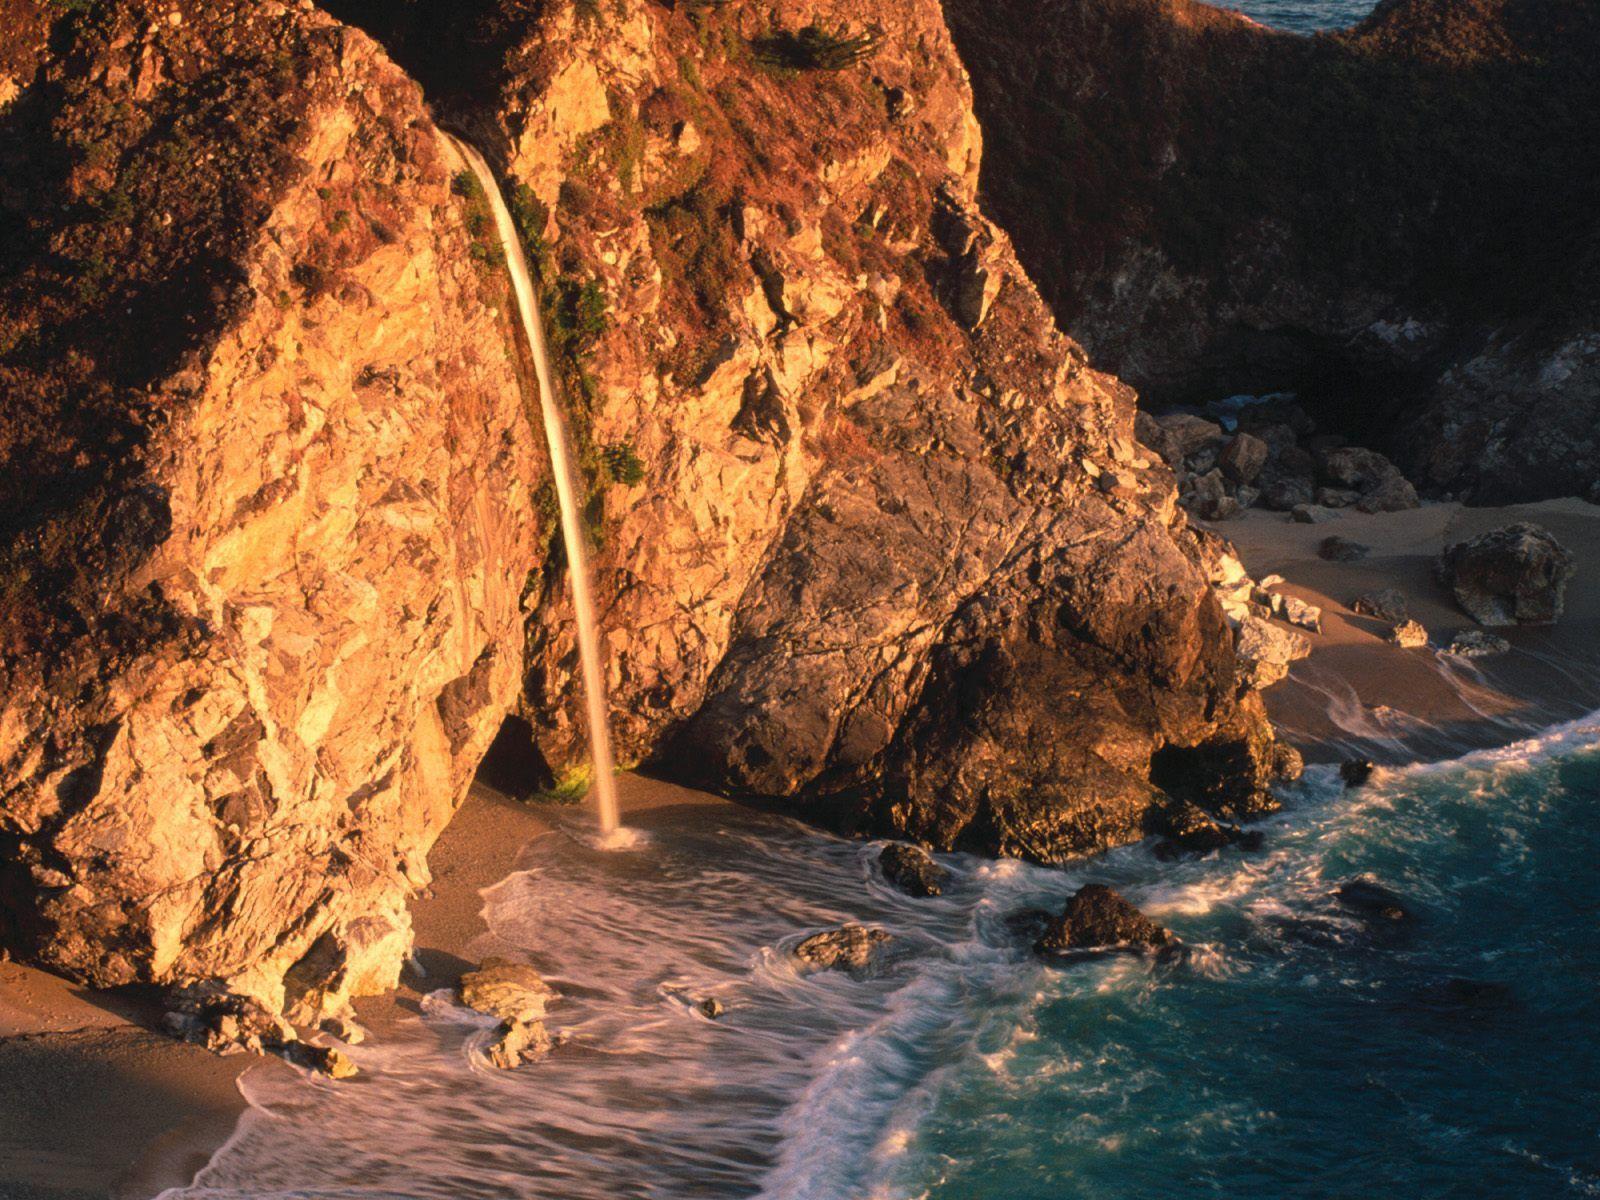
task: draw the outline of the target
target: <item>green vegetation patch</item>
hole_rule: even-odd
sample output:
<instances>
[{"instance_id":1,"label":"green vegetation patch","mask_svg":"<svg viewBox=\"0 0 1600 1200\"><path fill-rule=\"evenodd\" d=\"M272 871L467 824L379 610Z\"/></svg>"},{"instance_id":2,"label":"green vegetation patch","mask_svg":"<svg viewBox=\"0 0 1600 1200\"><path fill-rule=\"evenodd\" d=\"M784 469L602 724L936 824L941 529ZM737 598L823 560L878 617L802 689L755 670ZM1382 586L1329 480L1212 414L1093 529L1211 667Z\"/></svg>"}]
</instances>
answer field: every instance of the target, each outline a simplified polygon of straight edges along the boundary
<instances>
[{"instance_id":1,"label":"green vegetation patch","mask_svg":"<svg viewBox=\"0 0 1600 1200\"><path fill-rule=\"evenodd\" d=\"M796 31L778 31L754 40L752 46L756 61L765 66L793 70L840 70L855 66L874 55L882 43L883 35L878 31L855 32L843 24L832 30L815 21Z\"/></svg>"}]
</instances>

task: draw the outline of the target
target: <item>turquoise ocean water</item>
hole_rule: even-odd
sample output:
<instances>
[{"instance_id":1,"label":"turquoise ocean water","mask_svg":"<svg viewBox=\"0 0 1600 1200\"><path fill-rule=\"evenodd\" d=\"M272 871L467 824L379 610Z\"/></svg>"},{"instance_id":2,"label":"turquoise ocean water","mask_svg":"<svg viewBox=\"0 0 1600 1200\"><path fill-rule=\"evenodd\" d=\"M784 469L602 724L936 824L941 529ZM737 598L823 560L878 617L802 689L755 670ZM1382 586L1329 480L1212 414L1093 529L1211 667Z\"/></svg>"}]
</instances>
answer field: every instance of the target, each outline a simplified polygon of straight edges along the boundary
<instances>
[{"instance_id":1,"label":"turquoise ocean water","mask_svg":"<svg viewBox=\"0 0 1600 1200\"><path fill-rule=\"evenodd\" d=\"M528 848L518 872L483 895L488 933L470 951L529 959L563 993L550 1021L561 1042L547 1060L510 1073L488 1069L481 1052L492 1031L440 990L386 1038L350 1049L364 1076L341 1086L271 1068L243 1077L252 1109L183 1200L714 1200L1166 1200L1173 1197L1286 1200L1555 1200L1600 1192L1600 714L1513 745L1448 762L1380 771L1370 787L1345 792L1329 767L1313 768L1264 827L1265 848L1162 863L1145 844L1056 870L951 855L952 884L941 898L915 901L888 888L875 868L876 845L827 837L783 819L726 806L649 813L632 850L594 850L582 812ZM1023 907L1055 907L1089 881L1111 883L1186 942L1184 962L1121 955L1063 966L1038 962L1005 920ZM891 953L865 977L796 975L788 951L807 933L853 919L892 933ZM1337 889L1352 878L1374 879L1403 898L1407 921L1371 920L1339 903ZM693 1007L708 996L727 1006L714 1022Z\"/></svg>"}]
</instances>

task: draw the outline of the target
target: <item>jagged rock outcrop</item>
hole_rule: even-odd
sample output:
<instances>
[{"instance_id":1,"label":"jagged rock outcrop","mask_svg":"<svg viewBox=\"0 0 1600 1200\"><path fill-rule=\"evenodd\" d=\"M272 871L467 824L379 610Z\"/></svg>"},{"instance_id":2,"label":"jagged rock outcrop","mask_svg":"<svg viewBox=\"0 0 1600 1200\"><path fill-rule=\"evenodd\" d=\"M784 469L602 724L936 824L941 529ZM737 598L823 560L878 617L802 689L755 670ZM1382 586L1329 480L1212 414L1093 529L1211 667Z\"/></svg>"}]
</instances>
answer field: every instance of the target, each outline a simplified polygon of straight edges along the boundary
<instances>
[{"instance_id":1,"label":"jagged rock outcrop","mask_svg":"<svg viewBox=\"0 0 1600 1200\"><path fill-rule=\"evenodd\" d=\"M1136 837L1161 792L1150 773L1157 752L1224 763L1240 808L1263 803L1269 736L1254 697L1239 698L1230 634L1204 584L1199 550L1174 510L1170 475L1133 438L1133 396L1057 334L1004 237L975 206L978 137L964 75L934 3L907 0L863 16L843 3L785 3L769 11L622 4L601 24L559 4L539 16L479 17L506 48L490 90L457 85L444 104L476 126L532 200L551 297L602 297L605 319L571 347L567 375L593 455L599 572L624 752L719 791L795 797L797 810L841 826L907 834L923 843L1052 858ZM528 706L552 762L572 760L570 635L544 620L532 638ZM774 59L774 47L805 28L873 34L871 57L837 70ZM420 63L439 38L373 13L354 11ZM561 611L558 577L542 595L541 612ZM608 465L626 456L640 465L630 484Z\"/></svg>"},{"instance_id":2,"label":"jagged rock outcrop","mask_svg":"<svg viewBox=\"0 0 1600 1200\"><path fill-rule=\"evenodd\" d=\"M135 4L51 7L50 52L7 31L6 71L17 89L0 114L0 362L4 601L0 612L0 936L42 962L97 985L221 978L277 1007L289 973L305 1020L357 993L392 986L410 936L404 899L427 880L426 851L450 817L519 684L524 581L539 561L540 519L529 498L540 472L505 325L503 281L474 259L467 215L416 87L367 36L307 8L255 3Z\"/></svg>"},{"instance_id":3,"label":"jagged rock outcrop","mask_svg":"<svg viewBox=\"0 0 1600 1200\"><path fill-rule=\"evenodd\" d=\"M1172 933L1146 916L1112 888L1100 884L1088 884L1078 890L1066 903L1061 913L1051 919L1034 947L1036 952L1057 954L1078 951L1114 949L1159 949L1174 946L1177 940Z\"/></svg>"},{"instance_id":4,"label":"jagged rock outcrop","mask_svg":"<svg viewBox=\"0 0 1600 1200\"><path fill-rule=\"evenodd\" d=\"M482 200L442 152L415 85L366 36L310 7L194 3L59 16L0 125L5 213L27 231L5 249L6 377L22 414L6 423L9 611L0 736L0 907L30 953L97 983L215 977L311 1018L391 978L408 936L401 898L426 880L425 854L511 707L556 776L583 760L566 584ZM1047 861L1138 838L1174 798L1232 820L1268 807L1274 743L1209 583L1211 555L1178 510L1171 472L1134 437L1134 395L1064 338L975 195L980 142L965 78L934 0L899 0L865 15L842 2L736 6L500 2L334 3L334 16L366 25L496 163L541 284L583 466L621 755L729 793L763 795L832 825Z\"/></svg>"},{"instance_id":5,"label":"jagged rock outcrop","mask_svg":"<svg viewBox=\"0 0 1600 1200\"><path fill-rule=\"evenodd\" d=\"M1324 429L1354 434L1388 452L1417 486L1487 504L1568 495L1600 497L1600 173L1571 168L1600 154L1600 9L1585 0L1386 0L1356 29L1307 39L1191 0L944 0L957 43L974 80L978 114L989 134L983 197L1068 332L1085 344L1099 367L1117 372L1156 401L1214 401L1233 394L1296 390ZM1404 504L1405 490L1393 487L1379 505Z\"/></svg>"}]
</instances>

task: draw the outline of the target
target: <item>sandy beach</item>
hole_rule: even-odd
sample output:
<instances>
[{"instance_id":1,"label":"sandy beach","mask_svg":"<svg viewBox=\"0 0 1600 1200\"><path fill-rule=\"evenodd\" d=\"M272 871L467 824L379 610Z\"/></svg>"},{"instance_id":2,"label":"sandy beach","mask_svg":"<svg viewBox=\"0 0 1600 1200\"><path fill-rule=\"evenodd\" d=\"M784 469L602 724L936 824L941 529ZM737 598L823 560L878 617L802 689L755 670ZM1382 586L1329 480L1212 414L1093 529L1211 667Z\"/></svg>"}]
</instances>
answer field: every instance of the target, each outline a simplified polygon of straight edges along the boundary
<instances>
[{"instance_id":1,"label":"sandy beach","mask_svg":"<svg viewBox=\"0 0 1600 1200\"><path fill-rule=\"evenodd\" d=\"M1265 692L1272 721L1315 762L1361 753L1381 762L1450 757L1478 747L1500 744L1600 708L1600 508L1574 499L1503 508L1466 508L1457 504L1430 504L1410 511L1368 515L1351 511L1325 524L1297 524L1281 514L1256 509L1213 527L1233 542L1252 577L1279 574L1287 581L1278 590L1323 607L1323 632L1310 637L1314 653L1293 668L1289 679ZM1565 615L1554 627L1513 627L1494 630L1513 645L1510 654L1470 661L1439 652L1458 631L1477 628L1434 576L1434 562L1444 546L1521 520L1547 528L1573 554L1578 570L1567 589ZM1405 594L1411 615L1429 631L1429 648L1399 649L1383 640L1388 626L1349 609L1356 597L1386 586ZM1370 556L1351 563L1323 561L1316 551L1325 538L1336 535L1369 546Z\"/></svg>"},{"instance_id":2,"label":"sandy beach","mask_svg":"<svg viewBox=\"0 0 1600 1200\"><path fill-rule=\"evenodd\" d=\"M1216 528L1235 543L1251 575L1284 575L1282 590L1324 607L1323 633L1311 637L1314 653L1266 695L1273 720L1316 762L1362 753L1382 762L1454 755L1472 747L1507 742L1546 725L1600 708L1600 508L1575 500L1503 509L1469 509L1443 503L1395 514L1350 514L1323 525L1300 525L1258 509ZM0 973L0 1200L141 1200L188 1181L227 1137L245 1106L236 1084L243 1071L288 1071L282 1062L244 1057L219 1058L151 1031L155 1010L127 997L94 993L28 967L5 962ZM419 973L408 969L396 993L359 1002L357 1011L375 1039L417 1010L425 993L449 985L493 948L484 936L480 892L513 872L530 841L554 831L557 810L519 804L480 786L475 788L431 855L434 885L413 904ZM1443 545L1521 519L1545 525L1574 555L1580 568L1568 591L1565 617L1557 627L1500 630L1514 648L1504 657L1465 663L1437 651L1456 631L1473 626L1433 576L1432 562ZM1433 639L1428 649L1401 650L1383 641L1384 626L1349 610L1354 597L1380 587L1399 588ZM619 780L624 813L726 804L717 798L632 775ZM1317 557L1318 544L1334 533L1372 547L1369 557L1354 563L1329 563Z\"/></svg>"},{"instance_id":3,"label":"sandy beach","mask_svg":"<svg viewBox=\"0 0 1600 1200\"><path fill-rule=\"evenodd\" d=\"M92 991L28 966L0 962L0 1200L148 1200L166 1188L185 1185L229 1136L246 1105L236 1082L245 1071L289 1071L281 1061L247 1056L218 1057L152 1030L160 1012L133 997ZM453 983L482 956L472 945L483 933L480 892L515 871L521 851L536 838L554 831L550 810L514 802L485 787L475 787L429 857L435 883L413 906L418 960L426 975L407 970L396 993L358 1001L358 1013L373 1038L381 1038L394 1021L416 1013L423 994ZM618 781L624 815L678 806L706 807L727 801L629 774Z\"/></svg>"}]
</instances>

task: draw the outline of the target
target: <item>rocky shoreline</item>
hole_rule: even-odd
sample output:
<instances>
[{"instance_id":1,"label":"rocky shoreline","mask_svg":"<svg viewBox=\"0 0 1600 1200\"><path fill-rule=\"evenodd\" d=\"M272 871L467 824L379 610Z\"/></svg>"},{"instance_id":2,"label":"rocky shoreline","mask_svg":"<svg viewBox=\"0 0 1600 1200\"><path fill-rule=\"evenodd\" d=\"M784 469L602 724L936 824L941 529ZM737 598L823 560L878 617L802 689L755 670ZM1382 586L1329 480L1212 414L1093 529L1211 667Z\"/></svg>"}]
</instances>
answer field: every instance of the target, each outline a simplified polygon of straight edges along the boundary
<instances>
[{"instance_id":1,"label":"rocky shoreline","mask_svg":"<svg viewBox=\"0 0 1600 1200\"><path fill-rule=\"evenodd\" d=\"M109 1025L44 975L0 963L0 1048L26 1080L127 1051L126 1105L193 1081L215 1131L236 1069L153 1046L141 1023L220 1052L250 1049L338 1079L355 1071L342 1048L446 984L504 1023L490 1057L509 1068L549 1047L537 977L473 951L475 891L509 872L538 815L471 792L481 766L529 795L583 792L573 622L529 375L481 185L446 154L438 120L472 138L494 165L536 274L580 465L620 755L649 773L855 835L897 839L879 866L907 896L935 897L945 881L922 847L1059 864L1152 836L1166 858L1246 845L1304 759L1377 764L1452 754L1600 706L1596 511L1582 499L1469 510L1458 503L1595 492L1593 254L1566 255L1536 303L1460 272L1489 253L1528 273L1550 263L1530 221L1593 241L1587 182L1507 189L1503 166L1549 169L1537 140L1489 164L1511 121L1544 112L1539 136L1600 147L1585 55L1600 27L1578 8L1534 21L1527 0L1390 0L1356 32L1311 40L1279 36L1187 0L1052 0L1050 34L1019 50L1013 24L954 0L894 0L865 17L837 0L784 0L770 9L615 0L604 22L592 4L138 1L22 7L0 35L0 217L18 233L0 251L0 509L0 949L108 995ZM1395 104L1451 114L1445 141L1410 122L1372 166L1397 227L1375 234L1358 204L1336 230L1272 186L1241 227L1187 86L1216 84L1252 113L1262 86L1303 71L1338 95L1372 81ZM879 938L853 924L804 944L806 968L868 969ZM1412 192L1413 156L1483 196L1484 214ZM1074 191L1083 157L1037 152L1090 136L1116 220ZM1093 892L1078 916L1154 947L1165 933ZM143 1177L137 1139L93 1154L96 1180ZM18 1161L41 1179L50 1171L48 1114L19 1135ZM629 776L636 804L702 803L701 794ZM1093 949L1070 909L1040 933L1050 949ZM1330 118L1319 95L1295 126L1309 142ZM1057 85L1112 70L1099 101ZM1151 64L1189 82L1167 91L1138 86ZM1253 126L1231 131L1240 153L1266 153Z\"/></svg>"}]
</instances>

